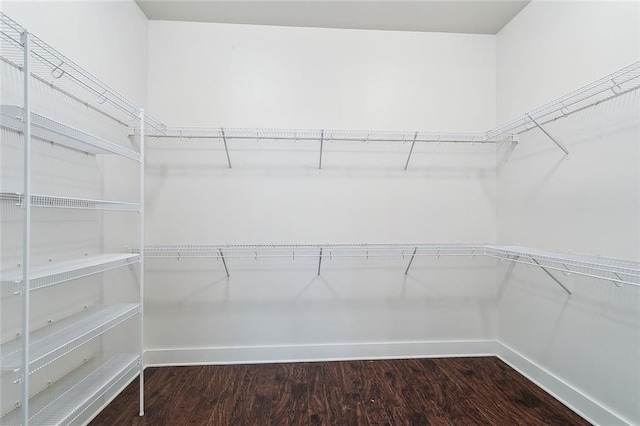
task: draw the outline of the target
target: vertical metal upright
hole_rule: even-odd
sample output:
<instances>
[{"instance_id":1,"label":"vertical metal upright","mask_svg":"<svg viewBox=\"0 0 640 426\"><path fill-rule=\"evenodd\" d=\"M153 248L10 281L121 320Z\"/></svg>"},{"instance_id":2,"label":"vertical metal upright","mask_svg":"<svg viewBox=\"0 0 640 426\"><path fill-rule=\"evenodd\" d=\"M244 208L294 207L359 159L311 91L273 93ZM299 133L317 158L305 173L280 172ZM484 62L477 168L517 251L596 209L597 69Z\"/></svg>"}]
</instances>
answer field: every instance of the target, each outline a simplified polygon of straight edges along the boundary
<instances>
[{"instance_id":1,"label":"vertical metal upright","mask_svg":"<svg viewBox=\"0 0 640 426\"><path fill-rule=\"evenodd\" d=\"M30 69L29 65L30 47L30 41L29 32L25 29L22 34L23 51L24 55L23 70L24 97L23 101L24 145L23 149L24 159L23 179L24 191L23 206L24 210L23 237L23 251L22 268L23 272L22 287L22 356L21 384L22 388L22 425L27 426L29 422L29 374L30 314L30 253L31 231L31 132L30 92Z\"/></svg>"},{"instance_id":2,"label":"vertical metal upright","mask_svg":"<svg viewBox=\"0 0 640 426\"><path fill-rule=\"evenodd\" d=\"M139 416L144 416L144 293L145 271L144 257L145 255L145 212L144 210L145 200L145 118L144 109L140 109L140 139L139 143L140 149L140 219L140 283L139 287L140 291L139 298L140 307L139 310L140 319L139 330L140 335L139 344L140 369L139 376Z\"/></svg>"}]
</instances>

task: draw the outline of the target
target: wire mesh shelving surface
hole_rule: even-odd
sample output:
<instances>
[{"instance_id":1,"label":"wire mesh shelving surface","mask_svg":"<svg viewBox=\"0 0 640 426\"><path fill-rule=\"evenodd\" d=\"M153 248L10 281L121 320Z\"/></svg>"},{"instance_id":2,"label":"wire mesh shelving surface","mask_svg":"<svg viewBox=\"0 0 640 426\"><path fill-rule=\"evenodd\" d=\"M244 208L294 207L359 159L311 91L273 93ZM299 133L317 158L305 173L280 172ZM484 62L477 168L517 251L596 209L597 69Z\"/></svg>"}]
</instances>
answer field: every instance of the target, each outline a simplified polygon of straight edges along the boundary
<instances>
[{"instance_id":1,"label":"wire mesh shelving surface","mask_svg":"<svg viewBox=\"0 0 640 426\"><path fill-rule=\"evenodd\" d=\"M92 154L114 154L138 161L142 158L139 153L120 145L92 135L41 115L31 112L32 134L33 137L39 139L61 145L75 150ZM11 105L2 105L0 108L0 125L5 128L15 131L20 132L24 131L24 115L23 108Z\"/></svg>"},{"instance_id":2,"label":"wire mesh shelving surface","mask_svg":"<svg viewBox=\"0 0 640 426\"><path fill-rule=\"evenodd\" d=\"M512 133L520 134L537 127L536 123L543 125L595 105L625 94L640 88L640 61L612 73L578 89L508 121L487 132L487 137L494 139L501 139Z\"/></svg>"},{"instance_id":3,"label":"wire mesh shelving surface","mask_svg":"<svg viewBox=\"0 0 640 426\"><path fill-rule=\"evenodd\" d=\"M30 285L31 291L100 273L113 269L137 263L141 260L139 254L123 253L114 253L89 256L67 261L53 262L33 266L30 271ZM0 271L0 280L3 286L3 294L7 294L11 292L14 294L20 294L23 274L22 268L14 268L8 270Z\"/></svg>"},{"instance_id":4,"label":"wire mesh shelving surface","mask_svg":"<svg viewBox=\"0 0 640 426\"><path fill-rule=\"evenodd\" d=\"M516 246L486 246L486 255L500 259L512 261L532 266L560 271L567 275L576 274L610 281L620 285L625 284L640 286L640 262L636 262L624 260L574 254L554 252Z\"/></svg>"},{"instance_id":5,"label":"wire mesh shelving surface","mask_svg":"<svg viewBox=\"0 0 640 426\"><path fill-rule=\"evenodd\" d=\"M42 40L30 33L30 69L31 77L77 101L86 107L101 113L126 126L138 125L141 108ZM23 69L23 44L22 35L26 29L3 13L0 13L0 48L2 61L19 69ZM163 132L165 127L157 118L145 113L145 124L150 131Z\"/></svg>"},{"instance_id":6,"label":"wire mesh shelving surface","mask_svg":"<svg viewBox=\"0 0 640 426\"><path fill-rule=\"evenodd\" d=\"M32 373L60 358L78 347L137 314L140 308L140 304L115 304L101 307L94 307L77 314L52 323L30 333L29 360L29 373ZM0 363L2 371L18 371L22 365L22 339L19 337L4 343L0 347Z\"/></svg>"},{"instance_id":7,"label":"wire mesh shelving surface","mask_svg":"<svg viewBox=\"0 0 640 426\"><path fill-rule=\"evenodd\" d=\"M131 378L139 365L141 359L135 354L117 354L103 363L98 359L92 359L31 397L30 402L31 413L29 422L35 425L66 425L71 424L86 411L89 407L111 391L115 391ZM21 424L19 407L0 418L0 423L8 425L17 425Z\"/></svg>"},{"instance_id":8,"label":"wire mesh shelving surface","mask_svg":"<svg viewBox=\"0 0 640 426\"><path fill-rule=\"evenodd\" d=\"M79 198L54 196L33 194L31 196L31 206L39 208L81 209L87 210L122 211L139 212L141 204L137 203ZM0 192L0 200L13 202L17 205L22 207L24 202L24 196L22 193L8 192Z\"/></svg>"},{"instance_id":9,"label":"wire mesh shelving surface","mask_svg":"<svg viewBox=\"0 0 640 426\"><path fill-rule=\"evenodd\" d=\"M465 256L482 255L484 251L484 245L460 244L319 244L297 245L226 245L207 244L203 245L154 245L145 247L145 259L164 258L184 259L193 258L257 259L278 258L317 258L321 256L328 258L403 258L409 256ZM134 249L133 253L139 253L139 249Z\"/></svg>"},{"instance_id":10,"label":"wire mesh shelving surface","mask_svg":"<svg viewBox=\"0 0 640 426\"><path fill-rule=\"evenodd\" d=\"M218 128L196 127L168 127L165 133L158 135L148 135L151 138L192 139L212 139L221 141L226 140L259 141L264 140L302 142L306 141L317 142L357 142L372 143L379 142L402 143L467 143L491 143L496 141L487 139L485 133L459 132L394 131L350 130L310 129L245 128Z\"/></svg>"},{"instance_id":11,"label":"wire mesh shelving surface","mask_svg":"<svg viewBox=\"0 0 640 426\"><path fill-rule=\"evenodd\" d=\"M516 246L505 246L481 244L437 243L428 244L314 244L292 245L235 245L213 244L153 245L145 247L145 258L150 259L218 259L223 261L233 259L263 260L280 258L293 260L309 258L326 260L337 259L409 259L422 256L486 256L503 260L509 260L533 266L561 271L567 275L576 274L613 282L618 285L625 284L640 286L640 262L548 251ZM138 254L140 249L135 249L131 251Z\"/></svg>"}]
</instances>

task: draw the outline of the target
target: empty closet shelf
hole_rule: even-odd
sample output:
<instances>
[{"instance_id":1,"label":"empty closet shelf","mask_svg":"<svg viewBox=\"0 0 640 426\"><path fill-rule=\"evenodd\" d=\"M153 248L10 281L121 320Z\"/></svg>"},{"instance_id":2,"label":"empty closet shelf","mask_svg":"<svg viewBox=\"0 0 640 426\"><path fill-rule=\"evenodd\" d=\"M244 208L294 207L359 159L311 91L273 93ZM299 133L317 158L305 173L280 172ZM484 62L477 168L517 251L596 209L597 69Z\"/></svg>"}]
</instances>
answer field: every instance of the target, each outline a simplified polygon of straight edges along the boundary
<instances>
[{"instance_id":1,"label":"empty closet shelf","mask_svg":"<svg viewBox=\"0 0 640 426\"><path fill-rule=\"evenodd\" d=\"M103 396L109 396L109 392L118 390L133 378L139 364L139 356L132 354L117 354L104 363L97 359L93 359L81 366L30 398L30 424L39 425L55 425L70 424L80 416ZM20 424L20 408L15 408L0 419L1 424Z\"/></svg>"},{"instance_id":2,"label":"empty closet shelf","mask_svg":"<svg viewBox=\"0 0 640 426\"><path fill-rule=\"evenodd\" d=\"M58 359L78 347L135 315L139 312L139 304L117 304L101 307L95 307L53 323L30 333L29 356L30 374ZM0 349L2 370L11 370L15 371L21 368L22 362L22 338L18 337L1 345Z\"/></svg>"},{"instance_id":3,"label":"empty closet shelf","mask_svg":"<svg viewBox=\"0 0 640 426\"><path fill-rule=\"evenodd\" d=\"M136 203L91 199L43 195L31 194L31 206L39 208L85 209L90 210L128 211L139 212L140 208L140 204ZM0 193L0 200L15 202L17 205L22 206L24 202L24 194L20 193L6 192Z\"/></svg>"},{"instance_id":4,"label":"empty closet shelf","mask_svg":"<svg viewBox=\"0 0 640 426\"><path fill-rule=\"evenodd\" d=\"M91 154L114 154L138 161L142 158L139 153L112 142L89 134L82 131L32 112L31 115L31 134L35 138L61 145L72 149ZM24 131L24 113L22 107L7 105L2 105L0 108L0 125L5 128L20 132Z\"/></svg>"},{"instance_id":5,"label":"empty closet shelf","mask_svg":"<svg viewBox=\"0 0 640 426\"><path fill-rule=\"evenodd\" d=\"M533 266L560 271L567 275L576 274L611 281L617 284L626 284L640 286L640 262L583 255L555 252L516 246L487 246L486 254L495 258L517 262Z\"/></svg>"},{"instance_id":6,"label":"empty closet shelf","mask_svg":"<svg viewBox=\"0 0 640 426\"><path fill-rule=\"evenodd\" d=\"M88 276L124 266L130 265L139 262L140 256L136 254L123 253L125 254L116 253L114 254L104 254L84 257L79 259L57 262L52 262L32 267L30 271L30 290L36 290L45 287ZM22 268L15 268L10 270L0 271L0 278L3 288L3 295L7 292L19 293L23 277L23 273Z\"/></svg>"},{"instance_id":7,"label":"empty closet shelf","mask_svg":"<svg viewBox=\"0 0 640 426\"><path fill-rule=\"evenodd\" d=\"M261 141L259 140L302 142L306 141L317 142L359 142L428 143L493 143L495 140L488 140L485 133L475 132L446 132L354 130L314 129L245 128L217 128L195 127L168 127L163 134L147 135L152 138L191 139L210 139L224 141L240 140L245 141Z\"/></svg>"},{"instance_id":8,"label":"empty closet shelf","mask_svg":"<svg viewBox=\"0 0 640 426\"><path fill-rule=\"evenodd\" d=\"M636 62L628 66L614 72L576 90L516 117L487 132L487 138L500 139L511 133L522 133L537 127L603 102L625 94L640 88L640 62Z\"/></svg>"},{"instance_id":9,"label":"empty closet shelf","mask_svg":"<svg viewBox=\"0 0 640 426\"><path fill-rule=\"evenodd\" d=\"M466 256L483 255L485 245L459 244L452 243L450 244L318 244L284 245L259 244L255 245L220 245L212 244L198 245L194 244L172 245L157 245L145 247L145 258L245 258L249 259L282 258L340 258L409 258L413 256ZM134 249L133 253L139 253L140 249Z\"/></svg>"}]
</instances>

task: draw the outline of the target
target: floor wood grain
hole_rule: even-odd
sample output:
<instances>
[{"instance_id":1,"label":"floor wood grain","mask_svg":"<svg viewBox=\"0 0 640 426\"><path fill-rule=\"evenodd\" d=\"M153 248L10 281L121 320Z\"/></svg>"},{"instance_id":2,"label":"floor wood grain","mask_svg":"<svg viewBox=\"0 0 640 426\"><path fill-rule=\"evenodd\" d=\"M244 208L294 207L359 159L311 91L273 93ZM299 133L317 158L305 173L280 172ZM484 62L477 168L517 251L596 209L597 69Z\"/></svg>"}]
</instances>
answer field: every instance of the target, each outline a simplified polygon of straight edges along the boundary
<instances>
[{"instance_id":1,"label":"floor wood grain","mask_svg":"<svg viewBox=\"0 0 640 426\"><path fill-rule=\"evenodd\" d=\"M495 357L454 358L266 364L147 368L145 375L146 416L138 417L138 380L134 382L93 420L92 425L214 425L457 425L588 425L588 423L524 377Z\"/></svg>"}]
</instances>

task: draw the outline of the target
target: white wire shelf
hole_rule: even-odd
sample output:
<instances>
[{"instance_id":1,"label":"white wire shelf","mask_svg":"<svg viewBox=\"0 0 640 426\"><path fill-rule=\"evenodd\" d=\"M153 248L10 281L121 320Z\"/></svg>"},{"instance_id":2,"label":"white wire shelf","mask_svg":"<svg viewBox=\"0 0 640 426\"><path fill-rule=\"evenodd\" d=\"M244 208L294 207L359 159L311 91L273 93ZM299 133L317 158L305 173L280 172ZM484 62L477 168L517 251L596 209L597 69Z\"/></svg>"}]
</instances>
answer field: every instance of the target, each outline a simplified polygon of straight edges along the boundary
<instances>
[{"instance_id":1,"label":"white wire shelf","mask_svg":"<svg viewBox=\"0 0 640 426\"><path fill-rule=\"evenodd\" d=\"M568 276L574 274L610 281L618 285L626 284L640 287L640 262L565 253L554 252L516 246L486 246L486 255L503 260L507 260L541 268L559 271Z\"/></svg>"},{"instance_id":2,"label":"white wire shelf","mask_svg":"<svg viewBox=\"0 0 640 426\"><path fill-rule=\"evenodd\" d=\"M29 370L30 374L51 363L87 342L135 315L139 312L139 304L117 304L99 307L90 308L78 314L56 321L45 327L30 332L29 361ZM0 345L0 363L2 371L18 371L22 365L22 339L19 337Z\"/></svg>"},{"instance_id":3,"label":"white wire shelf","mask_svg":"<svg viewBox=\"0 0 640 426\"><path fill-rule=\"evenodd\" d=\"M317 142L373 142L412 143L415 139L415 143L492 143L496 140L487 140L485 133L458 132L393 131L351 130L309 129L244 128L218 128L196 127L169 127L162 135L148 135L151 138L192 139L213 139L221 141L225 140L230 141L235 140L258 141L265 140L302 142L306 141Z\"/></svg>"},{"instance_id":4,"label":"white wire shelf","mask_svg":"<svg viewBox=\"0 0 640 426\"><path fill-rule=\"evenodd\" d=\"M138 161L142 158L139 153L117 144L97 137L43 116L32 112L31 114L32 132L32 137L57 144L79 151L95 155L98 154L114 154ZM0 105L0 125L5 128L22 133L24 129L24 113L22 107L10 105Z\"/></svg>"},{"instance_id":5,"label":"white wire shelf","mask_svg":"<svg viewBox=\"0 0 640 426\"><path fill-rule=\"evenodd\" d=\"M487 132L487 138L502 139L512 134L520 134L548 123L630 92L640 88L640 61L612 73L578 89L508 121Z\"/></svg>"},{"instance_id":6,"label":"white wire shelf","mask_svg":"<svg viewBox=\"0 0 640 426\"><path fill-rule=\"evenodd\" d=\"M214 245L157 245L145 247L145 259L162 258L184 259L195 258L231 259L236 258L260 259L281 257L286 258L303 258L308 257L317 258L321 256L328 258L363 258L390 257L401 258L413 256L464 256L483 255L485 246L481 245L459 244L328 244L306 245ZM134 249L133 253L139 253L139 249Z\"/></svg>"},{"instance_id":7,"label":"white wire shelf","mask_svg":"<svg viewBox=\"0 0 640 426\"><path fill-rule=\"evenodd\" d=\"M109 393L117 390L131 378L139 365L140 361L139 356L132 354L117 354L102 364L99 359L92 359L55 382L30 398L30 424L37 425L66 425L71 424L79 417L93 404ZM0 418L0 424L15 425L21 424L19 407Z\"/></svg>"},{"instance_id":8,"label":"white wire shelf","mask_svg":"<svg viewBox=\"0 0 640 426\"><path fill-rule=\"evenodd\" d=\"M137 263L141 260L139 254L121 253L105 254L85 257L68 261L52 262L45 264L33 266L30 271L30 290L35 290L54 285L104 272L113 269ZM8 270L0 271L0 280L3 286L3 295L10 294L20 294L22 285L22 268L14 268Z\"/></svg>"},{"instance_id":9,"label":"white wire shelf","mask_svg":"<svg viewBox=\"0 0 640 426\"><path fill-rule=\"evenodd\" d=\"M416 256L486 256L503 260L508 260L542 268L562 271L567 275L576 274L609 281L619 285L628 284L640 287L640 262L630 261L539 250L531 248L478 244L433 244L332 244L298 245L154 245L145 247L145 259L218 259L223 261L228 276L230 274L225 260L236 259L248 259L259 260L277 258L287 258L291 260L310 258L318 259L318 274L322 260L328 260L344 258L361 259L392 258L409 260L405 274ZM134 249L133 253L139 253L140 249Z\"/></svg>"},{"instance_id":10,"label":"white wire shelf","mask_svg":"<svg viewBox=\"0 0 640 426\"><path fill-rule=\"evenodd\" d=\"M140 203L135 203L103 200L79 198L78 198L31 194L31 206L39 208L51 208L72 209L95 210L120 211L139 212L140 208ZM0 192L0 200L13 202L18 206L22 207L24 202L24 196L22 193L8 192Z\"/></svg>"},{"instance_id":11,"label":"white wire shelf","mask_svg":"<svg viewBox=\"0 0 640 426\"><path fill-rule=\"evenodd\" d=\"M32 78L60 92L82 104L86 107L101 113L126 126L138 123L141 108L61 53L33 34L30 34L30 69ZM0 49L2 53L2 61L18 69L23 70L23 43L21 37L25 29L16 22L3 13L0 13ZM162 132L165 127L157 118L145 113L145 125L149 127L149 131Z\"/></svg>"}]
</instances>

